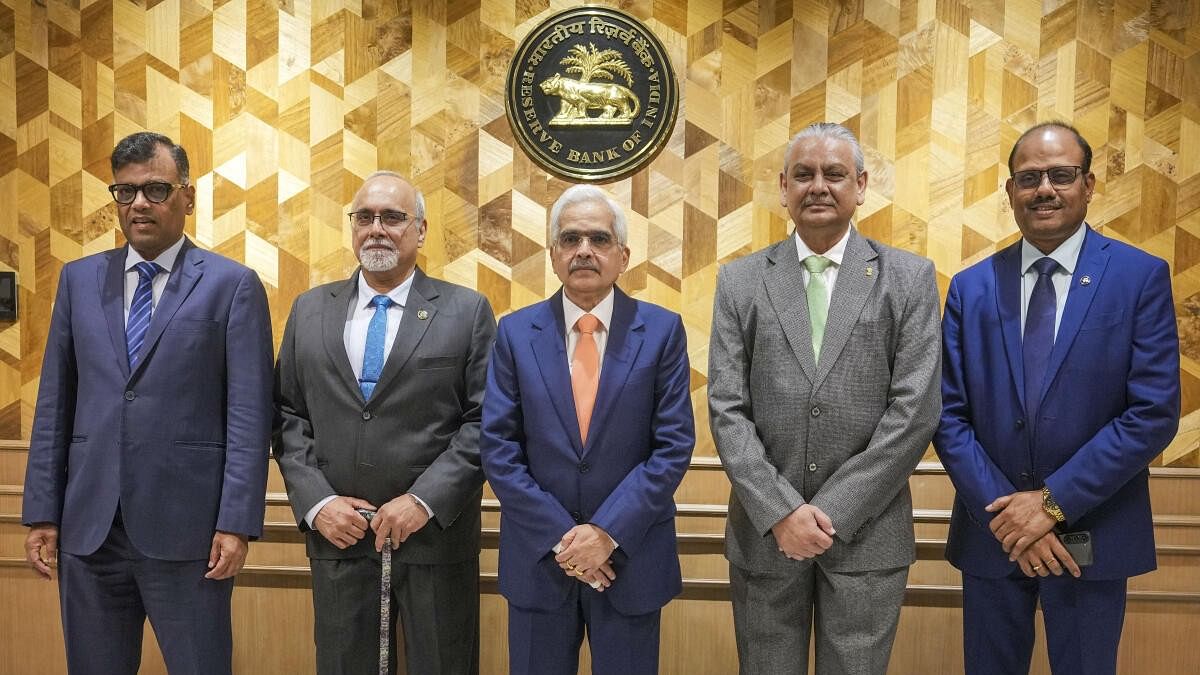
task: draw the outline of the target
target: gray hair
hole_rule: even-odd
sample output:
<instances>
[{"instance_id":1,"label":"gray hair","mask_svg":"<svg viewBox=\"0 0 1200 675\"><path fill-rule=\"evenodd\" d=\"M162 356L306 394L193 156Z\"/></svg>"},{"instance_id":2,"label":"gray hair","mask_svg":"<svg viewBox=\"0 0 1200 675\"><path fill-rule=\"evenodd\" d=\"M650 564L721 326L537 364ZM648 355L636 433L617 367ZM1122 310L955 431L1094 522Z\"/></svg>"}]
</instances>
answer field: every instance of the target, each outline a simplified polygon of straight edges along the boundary
<instances>
[{"instance_id":1,"label":"gray hair","mask_svg":"<svg viewBox=\"0 0 1200 675\"><path fill-rule=\"evenodd\" d=\"M407 183L412 186L415 194L415 212L412 217L417 220L424 220L426 212L426 207L423 193L405 177L397 172L389 170L377 170L371 174L363 181L364 185L368 182L376 178L383 177L390 177L398 179Z\"/></svg>"},{"instance_id":2,"label":"gray hair","mask_svg":"<svg viewBox=\"0 0 1200 675\"><path fill-rule=\"evenodd\" d=\"M622 246L626 246L628 241L627 222L620 205L601 189L593 185L579 184L570 187L558 198L551 208L550 217L550 238L552 242L557 240L560 228L560 218L563 210L570 206L588 202L597 202L606 206L612 214L612 228L618 241Z\"/></svg>"},{"instance_id":3,"label":"gray hair","mask_svg":"<svg viewBox=\"0 0 1200 675\"><path fill-rule=\"evenodd\" d=\"M141 164L151 161L156 154L159 146L166 147L176 167L179 183L185 185L189 184L189 161L185 150L166 136L155 132L144 131L131 134L118 142L113 151L110 158L111 169L114 174L120 169L129 164Z\"/></svg>"},{"instance_id":4,"label":"gray hair","mask_svg":"<svg viewBox=\"0 0 1200 675\"><path fill-rule=\"evenodd\" d=\"M824 138L844 141L850 144L852 151L857 174L863 173L865 166L864 155L859 142L851 130L841 124L826 122L820 122L811 124L795 134L789 142L785 151L783 172L786 173L788 169L787 162L795 145L803 138Z\"/></svg>"}]
</instances>

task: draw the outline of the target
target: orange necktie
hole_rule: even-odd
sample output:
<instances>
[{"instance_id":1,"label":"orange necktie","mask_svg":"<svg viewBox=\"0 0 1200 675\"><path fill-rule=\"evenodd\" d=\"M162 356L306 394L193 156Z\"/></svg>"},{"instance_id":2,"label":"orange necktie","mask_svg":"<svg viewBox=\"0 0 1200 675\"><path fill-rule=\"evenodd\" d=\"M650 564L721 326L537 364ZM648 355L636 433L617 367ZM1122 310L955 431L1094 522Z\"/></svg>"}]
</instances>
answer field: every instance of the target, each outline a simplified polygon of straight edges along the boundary
<instances>
[{"instance_id":1,"label":"orange necktie","mask_svg":"<svg viewBox=\"0 0 1200 675\"><path fill-rule=\"evenodd\" d=\"M586 443L591 418L598 388L599 356L593 334L600 325L599 319L590 314L585 314L580 317L575 325L580 334L574 353L571 371L572 387L580 432L582 441Z\"/></svg>"}]
</instances>

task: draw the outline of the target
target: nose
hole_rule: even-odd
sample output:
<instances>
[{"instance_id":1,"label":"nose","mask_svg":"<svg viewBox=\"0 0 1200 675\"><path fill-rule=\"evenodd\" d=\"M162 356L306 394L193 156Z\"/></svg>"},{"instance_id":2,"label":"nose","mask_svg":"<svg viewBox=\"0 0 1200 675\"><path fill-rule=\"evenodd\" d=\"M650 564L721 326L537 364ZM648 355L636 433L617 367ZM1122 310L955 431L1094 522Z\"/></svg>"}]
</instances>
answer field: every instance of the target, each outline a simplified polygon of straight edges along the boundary
<instances>
[{"instance_id":1,"label":"nose","mask_svg":"<svg viewBox=\"0 0 1200 675\"><path fill-rule=\"evenodd\" d=\"M130 203L130 207L138 210L148 208L154 204L147 199L143 189L138 189L135 194L133 201Z\"/></svg>"},{"instance_id":2,"label":"nose","mask_svg":"<svg viewBox=\"0 0 1200 675\"><path fill-rule=\"evenodd\" d=\"M1050 181L1048 172L1043 171L1040 175L1040 179L1036 191L1037 194L1048 194L1052 196L1057 194L1052 183Z\"/></svg>"},{"instance_id":3,"label":"nose","mask_svg":"<svg viewBox=\"0 0 1200 675\"><path fill-rule=\"evenodd\" d=\"M372 222L368 229L369 234L374 237L377 231L383 234L387 231L386 230L383 225L381 214L375 214L372 218Z\"/></svg>"}]
</instances>

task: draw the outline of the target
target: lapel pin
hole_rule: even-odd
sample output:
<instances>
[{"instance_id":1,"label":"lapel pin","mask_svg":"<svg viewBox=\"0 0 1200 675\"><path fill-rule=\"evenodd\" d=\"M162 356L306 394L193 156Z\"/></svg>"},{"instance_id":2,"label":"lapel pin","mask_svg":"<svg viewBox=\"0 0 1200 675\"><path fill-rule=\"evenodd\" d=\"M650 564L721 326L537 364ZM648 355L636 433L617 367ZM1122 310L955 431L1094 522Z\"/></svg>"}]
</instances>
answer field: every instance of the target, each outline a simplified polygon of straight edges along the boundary
<instances>
[{"instance_id":1,"label":"lapel pin","mask_svg":"<svg viewBox=\"0 0 1200 675\"><path fill-rule=\"evenodd\" d=\"M417 318L420 320L425 320L429 318L429 313L424 309L419 309L417 312Z\"/></svg>"},{"instance_id":2,"label":"lapel pin","mask_svg":"<svg viewBox=\"0 0 1200 675\"><path fill-rule=\"evenodd\" d=\"M1090 276L1086 275L1080 278L1079 283L1081 286L1085 286L1090 285L1091 281Z\"/></svg>"},{"instance_id":3,"label":"lapel pin","mask_svg":"<svg viewBox=\"0 0 1200 675\"><path fill-rule=\"evenodd\" d=\"M865 276L869 277L873 276L873 268L868 267L865 271Z\"/></svg>"}]
</instances>

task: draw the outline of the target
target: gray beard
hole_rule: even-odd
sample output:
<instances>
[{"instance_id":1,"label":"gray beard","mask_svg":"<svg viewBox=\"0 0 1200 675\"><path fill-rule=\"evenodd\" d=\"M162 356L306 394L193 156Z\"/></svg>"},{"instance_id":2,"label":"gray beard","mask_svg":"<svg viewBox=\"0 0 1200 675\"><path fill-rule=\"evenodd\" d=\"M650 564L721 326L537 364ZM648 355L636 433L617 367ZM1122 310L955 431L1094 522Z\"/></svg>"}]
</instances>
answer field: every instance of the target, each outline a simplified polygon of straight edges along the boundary
<instances>
[{"instance_id":1,"label":"gray beard","mask_svg":"<svg viewBox=\"0 0 1200 675\"><path fill-rule=\"evenodd\" d=\"M364 270L374 273L388 272L398 266L399 259L399 255L397 250L378 250L380 249L368 250L366 247L372 242L368 242L363 245L359 252L359 257L360 263Z\"/></svg>"}]
</instances>

